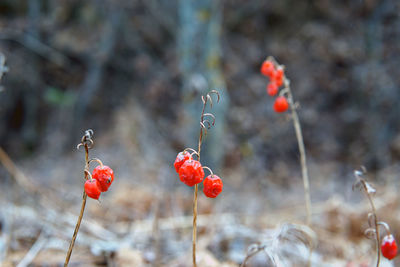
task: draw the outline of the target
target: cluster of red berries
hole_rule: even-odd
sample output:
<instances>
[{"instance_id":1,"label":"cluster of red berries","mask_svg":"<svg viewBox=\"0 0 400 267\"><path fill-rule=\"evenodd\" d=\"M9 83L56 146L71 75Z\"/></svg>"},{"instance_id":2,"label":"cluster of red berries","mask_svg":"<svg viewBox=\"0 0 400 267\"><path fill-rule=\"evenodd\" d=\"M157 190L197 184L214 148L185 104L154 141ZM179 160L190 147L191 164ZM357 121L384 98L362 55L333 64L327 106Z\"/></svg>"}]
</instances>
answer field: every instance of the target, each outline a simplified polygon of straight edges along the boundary
<instances>
[{"instance_id":1,"label":"cluster of red berries","mask_svg":"<svg viewBox=\"0 0 400 267\"><path fill-rule=\"evenodd\" d=\"M104 165L100 165L96 167L95 167L90 178L86 181L84 185L84 189L88 197L95 199L99 199L101 193L104 192L108 191L109 187L110 187L114 180L114 174L113 170L109 167Z\"/></svg>"},{"instance_id":2,"label":"cluster of red berries","mask_svg":"<svg viewBox=\"0 0 400 267\"><path fill-rule=\"evenodd\" d=\"M202 182L203 180L203 191L206 196L210 198L215 198L221 193L223 188L223 184L221 178L216 175L211 174L204 179L205 174L202 166L200 162L196 160L193 160L191 155L188 151L183 151L178 154L174 163L175 170L179 175L180 181L189 186L193 186Z\"/></svg>"},{"instance_id":3,"label":"cluster of red berries","mask_svg":"<svg viewBox=\"0 0 400 267\"><path fill-rule=\"evenodd\" d=\"M274 96L278 94L279 88L283 85L284 79L284 71L283 67L279 66L275 67L275 63L268 59L263 62L260 70L263 75L269 77L270 81L266 88L267 92L270 96ZM285 96L279 96L275 99L274 106L274 110L279 113L287 111L289 107L289 104Z\"/></svg>"},{"instance_id":4,"label":"cluster of red berries","mask_svg":"<svg viewBox=\"0 0 400 267\"><path fill-rule=\"evenodd\" d=\"M381 251L383 256L388 259L391 260L396 256L398 251L397 244L392 234L387 234L383 239L381 245Z\"/></svg>"}]
</instances>

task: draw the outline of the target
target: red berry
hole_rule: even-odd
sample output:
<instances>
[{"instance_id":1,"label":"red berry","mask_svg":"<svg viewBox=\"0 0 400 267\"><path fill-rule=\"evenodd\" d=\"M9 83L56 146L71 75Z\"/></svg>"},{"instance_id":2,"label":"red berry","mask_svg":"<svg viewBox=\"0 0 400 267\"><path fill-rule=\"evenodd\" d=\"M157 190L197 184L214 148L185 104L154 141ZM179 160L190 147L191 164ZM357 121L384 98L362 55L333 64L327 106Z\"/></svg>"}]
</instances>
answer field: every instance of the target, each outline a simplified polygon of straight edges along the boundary
<instances>
[{"instance_id":1,"label":"red berry","mask_svg":"<svg viewBox=\"0 0 400 267\"><path fill-rule=\"evenodd\" d=\"M273 108L274 108L275 112L277 112L279 113L287 111L289 106L288 102L286 98L282 96L280 96L275 99L275 100Z\"/></svg>"},{"instance_id":2,"label":"red berry","mask_svg":"<svg viewBox=\"0 0 400 267\"><path fill-rule=\"evenodd\" d=\"M189 186L192 186L199 183L203 180L205 174L201 164L199 161L193 160L189 160L185 161L183 165L180 167L179 172L179 177L182 182Z\"/></svg>"},{"instance_id":3,"label":"red berry","mask_svg":"<svg viewBox=\"0 0 400 267\"><path fill-rule=\"evenodd\" d=\"M274 74L274 78L277 79L283 79L284 75L284 71L282 67L278 67L275 72Z\"/></svg>"},{"instance_id":4,"label":"red berry","mask_svg":"<svg viewBox=\"0 0 400 267\"><path fill-rule=\"evenodd\" d=\"M208 175L204 180L203 184L204 186L203 191L206 196L210 198L214 198L216 197L222 192L223 186L222 180L216 175Z\"/></svg>"},{"instance_id":5,"label":"red berry","mask_svg":"<svg viewBox=\"0 0 400 267\"><path fill-rule=\"evenodd\" d=\"M191 157L190 153L186 151L179 152L174 163L174 166L177 173L179 173L179 170L181 166L182 166L184 162L191 158Z\"/></svg>"},{"instance_id":6,"label":"red berry","mask_svg":"<svg viewBox=\"0 0 400 267\"><path fill-rule=\"evenodd\" d=\"M260 70L262 74L266 76L271 77L274 72L275 72L275 68L273 62L272 62L269 60L265 60L262 64L261 68Z\"/></svg>"},{"instance_id":7,"label":"red berry","mask_svg":"<svg viewBox=\"0 0 400 267\"><path fill-rule=\"evenodd\" d=\"M279 87L283 85L283 79L282 78L278 79L274 78L273 80L277 85Z\"/></svg>"},{"instance_id":8,"label":"red berry","mask_svg":"<svg viewBox=\"0 0 400 267\"><path fill-rule=\"evenodd\" d=\"M87 179L84 185L84 189L88 197L95 199L99 199L101 193L100 189L100 185L98 181L94 179L89 179L88 181Z\"/></svg>"},{"instance_id":9,"label":"red berry","mask_svg":"<svg viewBox=\"0 0 400 267\"><path fill-rule=\"evenodd\" d=\"M276 83L274 82L270 82L267 87L267 93L271 96L275 96L278 92L278 87Z\"/></svg>"},{"instance_id":10,"label":"red berry","mask_svg":"<svg viewBox=\"0 0 400 267\"><path fill-rule=\"evenodd\" d=\"M275 81L278 87L282 86L283 85L284 71L282 67L278 67L271 77L271 80Z\"/></svg>"},{"instance_id":11,"label":"red berry","mask_svg":"<svg viewBox=\"0 0 400 267\"><path fill-rule=\"evenodd\" d=\"M386 258L390 260L392 260L397 254L397 250L398 250L396 242L393 236L393 235L389 234L391 235L387 235L383 238L381 246L382 255Z\"/></svg>"},{"instance_id":12,"label":"red berry","mask_svg":"<svg viewBox=\"0 0 400 267\"><path fill-rule=\"evenodd\" d=\"M111 185L114 179L114 174L113 170L109 167L105 165L102 166L100 165L95 168L94 169L92 173L92 178L98 181L99 183L99 187L102 193L103 192L104 192L108 190L108 189Z\"/></svg>"}]
</instances>

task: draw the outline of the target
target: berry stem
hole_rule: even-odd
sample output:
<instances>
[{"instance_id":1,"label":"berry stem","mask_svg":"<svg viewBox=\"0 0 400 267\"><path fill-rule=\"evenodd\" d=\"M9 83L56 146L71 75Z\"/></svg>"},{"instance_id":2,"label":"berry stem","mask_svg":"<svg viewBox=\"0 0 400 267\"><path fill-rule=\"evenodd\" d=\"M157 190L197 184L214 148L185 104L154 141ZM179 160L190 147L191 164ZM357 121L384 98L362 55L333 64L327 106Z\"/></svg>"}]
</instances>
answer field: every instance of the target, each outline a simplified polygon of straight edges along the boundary
<instances>
[{"instance_id":1,"label":"berry stem","mask_svg":"<svg viewBox=\"0 0 400 267\"><path fill-rule=\"evenodd\" d=\"M93 158L88 161L88 166L91 162L96 161L98 163L99 163L100 166L103 167L103 164L101 160L97 158Z\"/></svg>"},{"instance_id":2,"label":"berry stem","mask_svg":"<svg viewBox=\"0 0 400 267\"><path fill-rule=\"evenodd\" d=\"M379 267L380 263L380 237L379 226L380 224L377 217L376 210L371 194L366 181L360 176L363 175L363 172L357 171L355 171L354 174L360 183L361 183L364 193L368 199L370 204L372 213L374 226L375 230L375 238L376 248L377 258L376 267Z\"/></svg>"},{"instance_id":3,"label":"berry stem","mask_svg":"<svg viewBox=\"0 0 400 267\"><path fill-rule=\"evenodd\" d=\"M80 212L75 228L70 244L66 257L64 264L64 267L68 266L72 252L78 232L80 227L86 205L87 195L84 189L83 192L81 208ZM84 136L82 138L81 146L82 144L84 146L85 150L85 162L84 175L86 181L88 179L89 167L89 146L93 146L93 141L91 140L91 136L93 132L86 131ZM79 147L80 145L78 145L78 149Z\"/></svg>"},{"instance_id":4,"label":"berry stem","mask_svg":"<svg viewBox=\"0 0 400 267\"><path fill-rule=\"evenodd\" d=\"M298 145L300 156L300 160L302 172L302 176L304 189L306 209L307 216L306 220L308 226L311 226L312 220L311 216L312 212L310 192L310 187L308 171L306 159L306 155L304 142L302 132L300 121L298 116L290 87L290 81L286 78L284 78L285 91L287 94L287 98L290 106L291 112L291 116L292 118Z\"/></svg>"},{"instance_id":5,"label":"berry stem","mask_svg":"<svg viewBox=\"0 0 400 267\"><path fill-rule=\"evenodd\" d=\"M311 227L312 221L312 210L310 192L310 187L308 169L307 165L305 148L303 136L300 121L296 110L296 106L294 102L292 92L290 86L290 80L284 76L284 88L282 91L285 95L286 93L289 104L297 141L300 155L300 163L302 172L302 176L304 191L305 202L306 210L306 222L309 227ZM313 250L313 246L311 246L309 252L308 266L311 267L311 258Z\"/></svg>"},{"instance_id":6,"label":"berry stem","mask_svg":"<svg viewBox=\"0 0 400 267\"><path fill-rule=\"evenodd\" d=\"M381 221L377 223L379 226L383 226L384 230L385 228L386 235L391 235L390 229L388 224L384 222Z\"/></svg>"},{"instance_id":7,"label":"berry stem","mask_svg":"<svg viewBox=\"0 0 400 267\"><path fill-rule=\"evenodd\" d=\"M374 219L375 233L376 249L377 257L377 261L376 266L379 267L380 261L380 237L378 221L376 213L376 209L374 203L373 203L371 195L368 192L365 183L363 183L364 190L368 199L370 203Z\"/></svg>"},{"instance_id":8,"label":"berry stem","mask_svg":"<svg viewBox=\"0 0 400 267\"><path fill-rule=\"evenodd\" d=\"M215 123L215 117L209 113L205 113L205 109L209 100L211 109L213 104L211 94L216 94L218 98L217 97L217 102L219 102L220 96L218 91L212 89L206 96L202 96L202 100L203 104L202 110L200 118L200 129L198 143L198 147L197 154L199 163L200 161L201 148L204 134L204 130L206 134L208 129ZM192 249L192 253L193 267L197 267L196 258L196 250L197 228L197 211L198 189L198 184L196 184L194 189L193 204L193 226ZM214 119L212 123L206 123L207 121L204 116L210 116ZM208 125L208 127L205 126Z\"/></svg>"},{"instance_id":9,"label":"berry stem","mask_svg":"<svg viewBox=\"0 0 400 267\"><path fill-rule=\"evenodd\" d=\"M208 167L206 166L201 167L204 169L207 169L210 173L213 177L214 175L214 174L212 170Z\"/></svg>"},{"instance_id":10,"label":"berry stem","mask_svg":"<svg viewBox=\"0 0 400 267\"><path fill-rule=\"evenodd\" d=\"M190 153L191 155L196 154L196 156L198 156L198 152L195 150L191 148L186 148L182 151L190 151L193 153Z\"/></svg>"},{"instance_id":11,"label":"berry stem","mask_svg":"<svg viewBox=\"0 0 400 267\"><path fill-rule=\"evenodd\" d=\"M193 266L195 267L197 266L196 259L196 250L197 230L197 211L198 191L198 184L196 184L194 189L193 204L193 226L192 247L192 254ZM198 144L198 148L197 153L198 157L198 161L200 161L200 155L203 136L203 129L201 126L200 129ZM203 101L203 106L200 121L201 123L203 120L204 114L207 101L208 98L205 98L205 101Z\"/></svg>"},{"instance_id":12,"label":"berry stem","mask_svg":"<svg viewBox=\"0 0 400 267\"><path fill-rule=\"evenodd\" d=\"M197 230L197 208L198 190L198 184L196 184L195 187L194 191L193 204L193 228L192 247L192 252L193 266L195 267L197 266L196 261L196 248Z\"/></svg>"},{"instance_id":13,"label":"berry stem","mask_svg":"<svg viewBox=\"0 0 400 267\"><path fill-rule=\"evenodd\" d=\"M84 170L85 176L85 180L89 180L87 179L93 180L92 176L89 171L90 170L86 169Z\"/></svg>"}]
</instances>

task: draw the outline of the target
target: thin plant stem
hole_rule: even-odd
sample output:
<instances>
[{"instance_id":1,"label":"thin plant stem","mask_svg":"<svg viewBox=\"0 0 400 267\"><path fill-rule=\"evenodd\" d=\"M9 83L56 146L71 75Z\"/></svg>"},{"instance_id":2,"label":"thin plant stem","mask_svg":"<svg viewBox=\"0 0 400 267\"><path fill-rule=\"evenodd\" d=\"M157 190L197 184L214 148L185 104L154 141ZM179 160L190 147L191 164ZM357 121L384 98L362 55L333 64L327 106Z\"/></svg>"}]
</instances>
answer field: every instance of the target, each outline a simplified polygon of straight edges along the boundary
<instances>
[{"instance_id":1,"label":"thin plant stem","mask_svg":"<svg viewBox=\"0 0 400 267\"><path fill-rule=\"evenodd\" d=\"M378 222L378 219L375 206L371 195L377 191L362 177L366 172L366 170L363 166L361 171L358 170L354 171L354 174L357 179L356 183L353 186L353 191L356 186L362 185L362 189L370 204L372 212L368 214L368 221L370 228L367 229L366 233L371 231L374 232L375 237L376 249L377 258L376 263L376 267L379 267L381 255L380 254L380 236L379 225L382 225L387 233L391 232L387 224L383 222ZM371 223L371 215L373 218L373 223Z\"/></svg>"},{"instance_id":2,"label":"thin plant stem","mask_svg":"<svg viewBox=\"0 0 400 267\"><path fill-rule=\"evenodd\" d=\"M193 229L192 248L192 252L193 266L195 267L197 266L196 261L196 248L197 230L197 206L198 190L198 186L196 183L194 191L193 204Z\"/></svg>"},{"instance_id":3,"label":"thin plant stem","mask_svg":"<svg viewBox=\"0 0 400 267\"><path fill-rule=\"evenodd\" d=\"M64 267L68 266L77 235L78 235L79 230L83 216L86 204L87 196L87 195L84 189L83 194L81 208L80 212L75 228L70 244L66 257L64 264ZM89 147L87 143L85 141L84 145L85 151L85 170L89 170ZM85 172L85 179L86 181L88 175L86 171Z\"/></svg>"},{"instance_id":4,"label":"thin plant stem","mask_svg":"<svg viewBox=\"0 0 400 267\"><path fill-rule=\"evenodd\" d=\"M311 216L312 212L310 192L310 187L308 171L306 159L306 155L305 148L300 121L298 116L290 87L289 81L285 77L285 87L288 97L287 97L290 105L291 111L291 115L293 122L294 127L300 155L300 160L302 173L302 177L304 189L305 202L306 208L306 215L307 213L306 221L308 226L311 226L312 220Z\"/></svg>"},{"instance_id":5,"label":"thin plant stem","mask_svg":"<svg viewBox=\"0 0 400 267\"><path fill-rule=\"evenodd\" d=\"M297 141L300 155L300 163L302 172L302 176L304 191L305 202L306 210L306 222L309 227L311 227L312 221L312 210L310 192L310 187L308 171L304 141L300 121L296 109L296 105L294 102L292 92L290 86L290 81L286 78L284 78L285 91L287 94L287 98L289 102L291 111L291 115L295 131ZM310 246L309 252L309 256L307 266L310 267L311 265L311 259L313 251L313 246Z\"/></svg>"},{"instance_id":6,"label":"thin plant stem","mask_svg":"<svg viewBox=\"0 0 400 267\"><path fill-rule=\"evenodd\" d=\"M379 246L380 242L380 236L378 220L376 213L376 209L374 204L370 193L368 193L368 189L366 185L364 180L361 180L365 194L367 197L369 201L374 219L375 232L376 250L377 256L377 260L376 267L379 267L380 263L380 250Z\"/></svg>"},{"instance_id":7,"label":"thin plant stem","mask_svg":"<svg viewBox=\"0 0 400 267\"><path fill-rule=\"evenodd\" d=\"M307 214L306 221L308 226L310 227L312 222L312 212L310 192L310 185L306 157L305 147L302 132L300 121L296 109L296 105L294 102L292 92L290 86L290 80L284 76L284 88L281 92L281 94L287 94L287 99L289 103L291 111L291 115L293 122L294 127L300 155L300 161L302 173L302 177L304 189L305 202L306 208L306 216ZM279 65L277 61L273 57L269 57L266 59L273 61L277 65Z\"/></svg>"},{"instance_id":8,"label":"thin plant stem","mask_svg":"<svg viewBox=\"0 0 400 267\"><path fill-rule=\"evenodd\" d=\"M197 267L196 258L196 251L197 229L197 213L198 191L198 184L196 184L194 189L193 202L193 226L192 247L192 253L193 267ZM198 148L197 153L198 159L196 160L200 161L201 149L203 137L203 126L201 126L200 129L198 143ZM209 97L205 97L204 99L203 97L203 106L201 114L200 121L201 125L203 125L205 110Z\"/></svg>"}]
</instances>

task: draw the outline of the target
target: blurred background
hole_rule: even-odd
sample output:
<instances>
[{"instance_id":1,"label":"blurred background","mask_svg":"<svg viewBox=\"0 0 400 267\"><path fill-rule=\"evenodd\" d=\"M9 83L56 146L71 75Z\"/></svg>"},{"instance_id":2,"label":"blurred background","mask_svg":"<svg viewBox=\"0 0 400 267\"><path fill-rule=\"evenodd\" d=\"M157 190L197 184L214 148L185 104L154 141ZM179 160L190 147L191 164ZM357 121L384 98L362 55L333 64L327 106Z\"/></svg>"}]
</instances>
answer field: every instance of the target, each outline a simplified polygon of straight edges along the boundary
<instances>
[{"instance_id":1,"label":"blurred background","mask_svg":"<svg viewBox=\"0 0 400 267\"><path fill-rule=\"evenodd\" d=\"M303 266L307 260L307 239L311 234L297 227L305 221L304 199L298 148L292 122L288 114L273 113L273 99L264 91L268 81L259 71L262 61L271 54L285 67L299 111L308 159L313 207L313 227L318 243L313 255L313 266L371 266L375 256L374 242L364 237L369 209L362 192L352 191L353 170L363 165L369 170L367 177L377 188L376 200L379 218L390 224L395 235L400 226L399 200L397 195L400 152L400 104L400 3L394 0L318 1L161 0L91 0L87 1L65 0L0 0L0 49L8 69L0 81L0 202L0 263L9 266L62 266L80 207L83 182L84 152L75 149L86 129L93 129L95 144L89 155L98 158L115 170L115 179L111 190L101 195L101 203L89 200L70 266L191 266L191 239L192 189L181 183L173 167L176 154L187 147L197 148L202 95L217 88L222 100L210 110L216 117L216 123L204 140L202 163L212 168L224 181L224 192L215 199L207 199L200 191L199 206L199 266L237 266L242 263L251 244L265 245L265 251L252 258L246 266L272 266L271 253L285 266ZM396 266L394 262L383 261L382 266Z\"/></svg>"}]
</instances>

